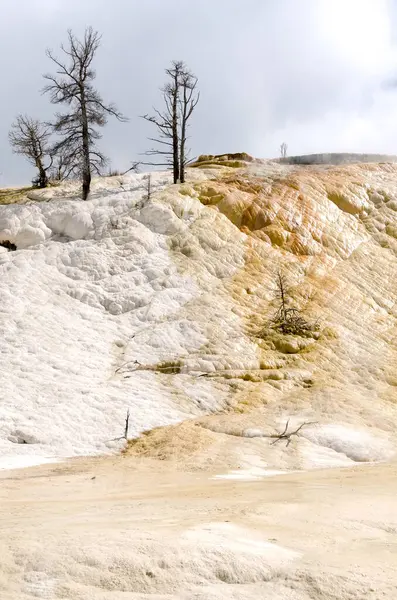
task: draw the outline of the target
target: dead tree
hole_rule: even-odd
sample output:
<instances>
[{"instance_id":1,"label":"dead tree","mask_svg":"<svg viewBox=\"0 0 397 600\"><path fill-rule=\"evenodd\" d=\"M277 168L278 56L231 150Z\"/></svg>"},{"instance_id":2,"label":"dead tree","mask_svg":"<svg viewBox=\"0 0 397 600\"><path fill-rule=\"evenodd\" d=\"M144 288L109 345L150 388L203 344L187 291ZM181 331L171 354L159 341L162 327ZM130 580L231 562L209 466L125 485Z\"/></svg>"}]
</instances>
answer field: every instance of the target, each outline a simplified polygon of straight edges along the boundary
<instances>
[{"instance_id":1,"label":"dead tree","mask_svg":"<svg viewBox=\"0 0 397 600\"><path fill-rule=\"evenodd\" d=\"M273 434L264 436L275 440L270 444L273 445L280 441L284 440L288 441L286 445L288 447L291 441L291 436L299 436L299 432L303 427L311 425L316 424L316 422L305 422L300 425L297 429L288 433L289 419L286 424L285 428L282 433L278 434Z\"/></svg>"},{"instance_id":2,"label":"dead tree","mask_svg":"<svg viewBox=\"0 0 397 600\"><path fill-rule=\"evenodd\" d=\"M270 323L271 328L279 331L284 334L305 336L309 336L320 329L318 322L310 323L301 315L301 311L297 307L290 306L290 291L287 286L286 279L282 272L278 270L277 277L277 297L280 303L276 313Z\"/></svg>"},{"instance_id":3,"label":"dead tree","mask_svg":"<svg viewBox=\"0 0 397 600\"><path fill-rule=\"evenodd\" d=\"M127 441L128 438L129 424L130 413L130 411L128 408L125 422L124 437Z\"/></svg>"},{"instance_id":4,"label":"dead tree","mask_svg":"<svg viewBox=\"0 0 397 600\"><path fill-rule=\"evenodd\" d=\"M180 179L181 183L185 183L185 167L188 162L188 157L189 153L186 149L188 122L199 100L200 95L199 93L195 94L198 80L193 74L185 70L182 76L180 106L181 121L180 136Z\"/></svg>"},{"instance_id":5,"label":"dead tree","mask_svg":"<svg viewBox=\"0 0 397 600\"><path fill-rule=\"evenodd\" d=\"M57 113L53 125L54 131L60 135L61 139L54 147L55 153L61 152L73 167L72 173L82 178L82 199L86 200L90 190L92 172L100 173L107 161L105 157L96 146L96 141L102 137L96 128L105 126L109 115L116 117L120 121L127 121L113 104L106 105L98 91L93 86L96 74L92 66L93 60L100 45L101 36L90 27L86 29L83 41L78 40L69 29L68 34L68 41L67 46L60 45L64 56L63 61L55 57L51 50L47 50L46 54L57 67L56 75L47 74L43 77L49 82L44 89L44 93L48 93L53 104L65 104L70 108L65 114Z\"/></svg>"},{"instance_id":6,"label":"dead tree","mask_svg":"<svg viewBox=\"0 0 397 600\"><path fill-rule=\"evenodd\" d=\"M73 162L71 165L70 159L62 152L58 152L58 154L54 158L53 164L51 169L49 172L49 177L51 181L61 182L67 179L72 175L74 168Z\"/></svg>"},{"instance_id":7,"label":"dead tree","mask_svg":"<svg viewBox=\"0 0 397 600\"><path fill-rule=\"evenodd\" d=\"M171 80L161 89L165 106L165 110L161 111L154 109L155 115L150 116L146 113L142 118L156 126L158 133L158 138L149 138L149 140L161 146L157 149L151 149L146 152L146 156L161 156L163 162L149 163L144 164L173 167L173 181L175 185L179 179L179 137L178 133L179 115L178 110L179 106L180 86L180 82L184 65L181 61L174 61L170 69L166 69L166 73Z\"/></svg>"},{"instance_id":8,"label":"dead tree","mask_svg":"<svg viewBox=\"0 0 397 600\"><path fill-rule=\"evenodd\" d=\"M119 441L123 439L128 440L129 427L130 413L130 409L127 410L127 411L124 428L124 434L121 436L108 441L110 441L114 442L115 441Z\"/></svg>"},{"instance_id":9,"label":"dead tree","mask_svg":"<svg viewBox=\"0 0 397 600\"><path fill-rule=\"evenodd\" d=\"M285 277L281 271L278 271L277 276L277 296L280 301L280 306L277 314L281 315L280 316L281 320L285 320L287 312L287 295L288 291Z\"/></svg>"},{"instance_id":10,"label":"dead tree","mask_svg":"<svg viewBox=\"0 0 397 600\"><path fill-rule=\"evenodd\" d=\"M146 152L146 156L160 156L163 162L147 162L142 164L172 167L174 184L184 181L184 174L187 158L186 146L188 122L199 100L199 95L195 93L198 79L190 72L182 61L173 61L170 68L165 70L170 81L161 89L165 106L163 111L154 109L155 115L150 116L146 114L141 117L157 126L158 138L148 138L153 142L160 145L160 147L151 149Z\"/></svg>"},{"instance_id":11,"label":"dead tree","mask_svg":"<svg viewBox=\"0 0 397 600\"><path fill-rule=\"evenodd\" d=\"M147 201L150 201L151 197L152 190L151 185L151 174L149 173L147 177L146 198Z\"/></svg>"},{"instance_id":12,"label":"dead tree","mask_svg":"<svg viewBox=\"0 0 397 600\"><path fill-rule=\"evenodd\" d=\"M284 141L280 146L280 154L281 158L286 158L287 156L288 146Z\"/></svg>"},{"instance_id":13,"label":"dead tree","mask_svg":"<svg viewBox=\"0 0 397 600\"><path fill-rule=\"evenodd\" d=\"M179 150L178 127L178 103L179 97L180 79L182 75L184 65L181 61L173 62L172 68L166 70L166 74L171 78L171 83L165 86L165 93L164 97L167 108L167 113L171 116L170 126L171 124L172 144L173 165L174 181L175 184L179 179ZM167 101L171 102L169 107Z\"/></svg>"},{"instance_id":14,"label":"dead tree","mask_svg":"<svg viewBox=\"0 0 397 600\"><path fill-rule=\"evenodd\" d=\"M51 128L47 125L38 120L25 115L18 115L11 127L9 134L9 141L12 147L14 153L22 155L33 165L38 169L38 177L34 180L40 188L44 188L48 185L49 179L47 172L51 168L53 160L50 143Z\"/></svg>"}]
</instances>

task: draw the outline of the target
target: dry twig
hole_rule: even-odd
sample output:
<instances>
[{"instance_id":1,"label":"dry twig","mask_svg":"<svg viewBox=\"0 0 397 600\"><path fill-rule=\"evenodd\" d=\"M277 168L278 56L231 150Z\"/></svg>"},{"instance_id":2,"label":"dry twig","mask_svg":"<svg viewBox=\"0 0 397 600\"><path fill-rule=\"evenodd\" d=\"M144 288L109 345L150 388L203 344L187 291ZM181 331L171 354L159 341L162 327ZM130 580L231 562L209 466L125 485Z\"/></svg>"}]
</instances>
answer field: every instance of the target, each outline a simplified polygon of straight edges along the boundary
<instances>
[{"instance_id":1,"label":"dry twig","mask_svg":"<svg viewBox=\"0 0 397 600\"><path fill-rule=\"evenodd\" d=\"M267 435L264 436L275 440L270 444L273 445L282 440L287 440L286 448L291 443L291 437L295 435L298 436L301 429L305 426L316 424L316 422L305 422L300 425L295 431L288 433L288 429L290 420L288 418L285 428L282 433L276 434Z\"/></svg>"}]
</instances>

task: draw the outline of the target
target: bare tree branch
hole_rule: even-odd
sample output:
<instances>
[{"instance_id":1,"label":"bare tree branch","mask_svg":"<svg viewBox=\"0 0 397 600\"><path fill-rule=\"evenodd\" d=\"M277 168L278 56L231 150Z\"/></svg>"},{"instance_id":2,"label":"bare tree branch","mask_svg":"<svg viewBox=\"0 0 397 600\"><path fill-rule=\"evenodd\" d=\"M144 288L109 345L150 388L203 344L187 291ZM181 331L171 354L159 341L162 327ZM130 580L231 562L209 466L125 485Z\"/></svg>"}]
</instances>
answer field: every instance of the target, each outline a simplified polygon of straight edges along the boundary
<instances>
[{"instance_id":1,"label":"bare tree branch","mask_svg":"<svg viewBox=\"0 0 397 600\"><path fill-rule=\"evenodd\" d=\"M74 171L74 167L69 156L64 152L60 151L58 154L52 157L54 159L52 167L50 171L50 179L54 181L63 181L67 179L72 175Z\"/></svg>"},{"instance_id":2,"label":"bare tree branch","mask_svg":"<svg viewBox=\"0 0 397 600\"><path fill-rule=\"evenodd\" d=\"M123 175L124 175L132 171L134 172L138 172L140 164L143 164L139 162L135 162L131 164L133 165L125 171L120 174Z\"/></svg>"},{"instance_id":3,"label":"bare tree branch","mask_svg":"<svg viewBox=\"0 0 397 600\"><path fill-rule=\"evenodd\" d=\"M172 161L163 163L145 162L141 162L140 164L147 166L163 166L167 167L172 166Z\"/></svg>"}]
</instances>

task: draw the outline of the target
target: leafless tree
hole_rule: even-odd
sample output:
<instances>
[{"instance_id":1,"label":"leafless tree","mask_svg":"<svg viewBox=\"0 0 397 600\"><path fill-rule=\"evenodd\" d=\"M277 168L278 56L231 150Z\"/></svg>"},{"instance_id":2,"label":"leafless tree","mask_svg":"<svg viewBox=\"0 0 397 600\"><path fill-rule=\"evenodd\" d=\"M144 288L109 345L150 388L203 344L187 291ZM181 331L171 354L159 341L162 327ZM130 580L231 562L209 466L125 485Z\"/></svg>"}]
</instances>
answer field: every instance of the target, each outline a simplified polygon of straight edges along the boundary
<instances>
[{"instance_id":1,"label":"leafless tree","mask_svg":"<svg viewBox=\"0 0 397 600\"><path fill-rule=\"evenodd\" d=\"M30 163L36 167L38 171L38 175L36 180L39 187L43 188L47 186L49 180L47 172L51 167L53 161L50 142L51 128L47 125L38 120L25 115L18 115L12 125L9 134L9 140L14 153L22 155L26 157Z\"/></svg>"},{"instance_id":2,"label":"leafless tree","mask_svg":"<svg viewBox=\"0 0 397 600\"><path fill-rule=\"evenodd\" d=\"M186 147L188 122L199 100L199 95L196 91L198 80L187 68L183 61L173 61L171 67L165 70L170 81L161 89L165 106L163 112L154 108L155 115L143 115L143 118L157 127L158 138L148 138L161 147L148 150L145 154L149 156L161 156L164 162L144 163L159 166L170 166L173 170L173 183L184 182L185 176L185 167L188 161Z\"/></svg>"},{"instance_id":3,"label":"leafless tree","mask_svg":"<svg viewBox=\"0 0 397 600\"><path fill-rule=\"evenodd\" d=\"M51 169L49 172L49 179L53 181L59 182L63 181L67 179L72 175L74 168L73 161L71 164L70 158L61 151L58 151L58 154L54 156L53 164Z\"/></svg>"},{"instance_id":4,"label":"leafless tree","mask_svg":"<svg viewBox=\"0 0 397 600\"><path fill-rule=\"evenodd\" d=\"M124 437L127 441L128 438L129 424L130 413L130 411L128 408L125 422Z\"/></svg>"},{"instance_id":5,"label":"leafless tree","mask_svg":"<svg viewBox=\"0 0 397 600\"><path fill-rule=\"evenodd\" d=\"M284 141L280 146L280 154L281 158L286 158L287 156L288 146Z\"/></svg>"},{"instance_id":6,"label":"leafless tree","mask_svg":"<svg viewBox=\"0 0 397 600\"><path fill-rule=\"evenodd\" d=\"M92 65L96 53L100 45L101 36L90 27L86 29L83 41L78 40L69 29L67 46L60 45L64 56L63 60L56 58L50 49L46 53L57 67L56 75L47 74L43 77L49 82L44 89L44 93L48 93L53 104L64 104L70 107L68 112L56 114L54 126L54 131L60 135L62 139L54 146L55 153L61 152L67 161L72 167L73 174L82 177L82 196L85 201L90 191L91 177L92 172L100 173L101 169L105 166L107 159L96 146L96 141L102 137L95 127L103 127L107 122L108 115L114 116L120 121L126 121L124 117L113 104L105 104L101 96L93 85L96 75Z\"/></svg>"},{"instance_id":7,"label":"leafless tree","mask_svg":"<svg viewBox=\"0 0 397 600\"><path fill-rule=\"evenodd\" d=\"M278 270L276 284L276 296L280 302L276 314L269 324L272 328L284 334L307 336L319 331L320 327L318 322L309 322L302 316L301 312L298 308L291 306L291 291L287 284L285 275Z\"/></svg>"},{"instance_id":8,"label":"leafless tree","mask_svg":"<svg viewBox=\"0 0 397 600\"><path fill-rule=\"evenodd\" d=\"M191 72L185 69L182 75L181 87L180 110L181 117L180 138L180 179L181 183L185 183L185 167L188 162L188 157L189 153L186 149L188 122L199 100L200 94L196 92L198 80Z\"/></svg>"},{"instance_id":9,"label":"leafless tree","mask_svg":"<svg viewBox=\"0 0 397 600\"><path fill-rule=\"evenodd\" d=\"M173 180L176 184L179 179L179 147L178 124L178 112L180 89L180 81L183 65L182 61L174 61L169 69L166 69L166 73L170 80L161 90L162 91L165 108L162 112L154 108L155 115L143 115L143 118L157 127L158 133L158 138L150 138L148 139L160 145L160 149L151 149L144 153L148 156L161 156L164 162L146 163L158 166L172 166L173 170Z\"/></svg>"},{"instance_id":10,"label":"leafless tree","mask_svg":"<svg viewBox=\"0 0 397 600\"><path fill-rule=\"evenodd\" d=\"M146 196L146 200L149 201L150 201L152 193L151 176L150 172L147 177Z\"/></svg>"},{"instance_id":11,"label":"leafless tree","mask_svg":"<svg viewBox=\"0 0 397 600\"><path fill-rule=\"evenodd\" d=\"M119 441L123 439L128 440L129 427L130 413L130 409L128 409L127 412L125 420L124 431L123 435L119 437L108 440L113 442L115 441Z\"/></svg>"},{"instance_id":12,"label":"leafless tree","mask_svg":"<svg viewBox=\"0 0 397 600\"><path fill-rule=\"evenodd\" d=\"M277 271L276 290L276 296L280 302L279 308L277 314L283 321L285 321L288 308L287 306L288 304L287 297L289 293L289 289L287 286L286 278L282 271Z\"/></svg>"}]
</instances>

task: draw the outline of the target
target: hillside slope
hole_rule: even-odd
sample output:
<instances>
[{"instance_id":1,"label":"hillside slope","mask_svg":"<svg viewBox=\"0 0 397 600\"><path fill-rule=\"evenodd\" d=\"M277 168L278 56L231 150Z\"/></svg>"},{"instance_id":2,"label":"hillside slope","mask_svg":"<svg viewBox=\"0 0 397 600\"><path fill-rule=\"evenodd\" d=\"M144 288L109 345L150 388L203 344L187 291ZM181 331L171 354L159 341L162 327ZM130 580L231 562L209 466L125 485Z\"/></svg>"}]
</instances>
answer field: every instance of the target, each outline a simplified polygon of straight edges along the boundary
<instances>
[{"instance_id":1,"label":"hillside slope","mask_svg":"<svg viewBox=\"0 0 397 600\"><path fill-rule=\"evenodd\" d=\"M0 465L104 452L121 448L126 412L130 410L130 437L163 424L174 426L155 430L129 446L129 453L175 459L194 468L216 465L230 469L299 468L389 459L396 450L392 434L396 423L397 365L397 165L367 164L338 167L295 167L273 163L210 160L189 171L189 183L171 187L168 175L154 174L152 199L145 199L145 175L97 180L90 202L77 201L75 184L38 193L41 202L0 207L0 239L16 244L17 252L0 249L0 320L2 344L0 423ZM291 303L320 328L320 336L287 336L265 328L277 308L275 281L280 269L291 285ZM310 422L288 448L264 440L289 420L294 425Z\"/></svg>"}]
</instances>

